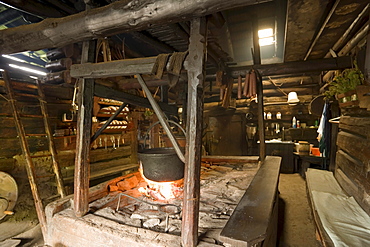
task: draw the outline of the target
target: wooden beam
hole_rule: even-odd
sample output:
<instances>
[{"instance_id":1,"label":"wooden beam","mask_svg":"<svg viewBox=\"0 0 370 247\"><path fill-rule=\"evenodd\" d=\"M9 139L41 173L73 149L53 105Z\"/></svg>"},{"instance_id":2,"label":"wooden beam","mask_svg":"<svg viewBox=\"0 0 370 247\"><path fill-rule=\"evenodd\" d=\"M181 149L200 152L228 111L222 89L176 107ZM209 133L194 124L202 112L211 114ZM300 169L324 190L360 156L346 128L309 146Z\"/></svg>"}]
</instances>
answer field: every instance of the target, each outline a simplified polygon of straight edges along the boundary
<instances>
[{"instance_id":1,"label":"wooden beam","mask_svg":"<svg viewBox=\"0 0 370 247\"><path fill-rule=\"evenodd\" d=\"M77 217L82 217L88 212L89 194L90 158L90 145L92 125L92 117L94 89L94 79L83 79L79 80L78 89L79 87L78 104L79 108L77 118L77 126L76 149L75 166L74 189L74 212ZM95 53L96 41L84 41L83 45L81 63L94 61Z\"/></svg>"},{"instance_id":2,"label":"wooden beam","mask_svg":"<svg viewBox=\"0 0 370 247\"><path fill-rule=\"evenodd\" d=\"M259 71L257 69L255 72L256 77L257 95L257 99L258 126L258 131L260 144L259 147L259 157L262 162L265 160L266 152L265 134L264 115L263 89L263 86L262 77ZM261 65L261 58L259 41L258 32L259 27L258 26L258 20L256 16L255 15L252 22L253 34L253 46L254 50L253 55L253 59L254 65Z\"/></svg>"},{"instance_id":3,"label":"wooden beam","mask_svg":"<svg viewBox=\"0 0 370 247\"><path fill-rule=\"evenodd\" d=\"M133 89L137 89L141 88L140 84L138 83L136 78L124 78L117 80L104 79L100 79L96 78L95 83L107 86L112 86L113 88L116 84L118 87L118 89L122 90ZM167 79L156 79L152 76L143 76L149 88L150 87L155 87L167 85L170 83ZM1 84L1 79L0 82Z\"/></svg>"},{"instance_id":4,"label":"wooden beam","mask_svg":"<svg viewBox=\"0 0 370 247\"><path fill-rule=\"evenodd\" d=\"M202 130L203 100L203 91L205 58L206 32L206 23L205 18L194 18L191 23L189 53L187 59L187 68L189 81L188 86L187 122L187 134L186 155L184 183L184 193L181 238L182 246L187 247L193 247L197 246L198 240L199 201L200 199L200 178Z\"/></svg>"},{"instance_id":5,"label":"wooden beam","mask_svg":"<svg viewBox=\"0 0 370 247\"><path fill-rule=\"evenodd\" d=\"M340 56L348 55L358 44L361 41L368 35L369 29L369 22L367 22L367 24L363 26L360 31L353 36L351 40L349 40L345 46L339 51L337 55ZM322 81L327 82L320 88L320 92L323 92L329 85L329 83L333 77L335 72L333 71L329 71L323 76ZM368 62L368 59L364 60ZM365 77L366 79L366 74Z\"/></svg>"},{"instance_id":6,"label":"wooden beam","mask_svg":"<svg viewBox=\"0 0 370 247\"><path fill-rule=\"evenodd\" d=\"M335 70L348 68L352 68L352 60L350 56L342 56L344 57L331 58L319 59L302 61L281 63L277 64L267 64L248 66L230 67L232 77L236 78L240 75L245 76L245 72L253 68L258 70L262 76L282 75L302 73L313 72L319 72L329 70Z\"/></svg>"},{"instance_id":7,"label":"wooden beam","mask_svg":"<svg viewBox=\"0 0 370 247\"><path fill-rule=\"evenodd\" d=\"M125 102L126 103L142 107L148 108L152 108L148 100L148 99L135 95L116 90L112 88L104 86L99 84L95 84L95 90L94 95L98 97L107 98ZM177 113L177 107L160 102L158 102L159 105L162 110L166 113L176 115Z\"/></svg>"},{"instance_id":8,"label":"wooden beam","mask_svg":"<svg viewBox=\"0 0 370 247\"><path fill-rule=\"evenodd\" d=\"M256 65L260 65L261 63L261 57L259 41L258 30L259 29L258 24L258 16L254 14L252 18L252 27L253 35L252 33L253 43L253 55L252 53L253 60L253 64Z\"/></svg>"},{"instance_id":9,"label":"wooden beam","mask_svg":"<svg viewBox=\"0 0 370 247\"><path fill-rule=\"evenodd\" d=\"M71 70L70 73L72 77L79 78L102 78L120 76L129 76L134 75L138 73L143 74L151 74L154 65L156 61L157 57L148 57L144 58L140 58L120 60L108 61L110 62L93 63L75 64L71 66Z\"/></svg>"},{"instance_id":10,"label":"wooden beam","mask_svg":"<svg viewBox=\"0 0 370 247\"><path fill-rule=\"evenodd\" d=\"M271 1L269 0L204 0L200 2L198 0L176 1L171 0L143 1L131 0L133 1L121 0L103 7L87 10L64 18L52 19L46 19L41 22L24 26L6 29L0 31L0 54L7 54L30 50L38 50L46 48L59 47L63 46L67 44L74 43L93 38L102 37L132 31L144 30L149 26L155 24L174 23L214 13L228 9L261 3Z\"/></svg>"},{"instance_id":11,"label":"wooden beam","mask_svg":"<svg viewBox=\"0 0 370 247\"><path fill-rule=\"evenodd\" d=\"M288 81L286 80L271 80L273 81L275 85L272 84L271 81L263 80L263 85L264 93L268 93L266 94L273 93L278 88L282 89L285 92L296 90L294 89L307 91L308 88L313 88L317 87L318 89L319 85L318 82L310 80L303 84L300 84L300 78L296 77L295 81L293 80L284 83L284 81ZM212 85L212 91L205 90L205 93L209 95L211 94L214 95L218 95L221 87L216 85ZM238 88L237 80L234 80L233 89L233 93L237 93L237 86ZM270 90L270 89L274 89L275 90ZM206 88L209 89L209 87Z\"/></svg>"},{"instance_id":12,"label":"wooden beam","mask_svg":"<svg viewBox=\"0 0 370 247\"><path fill-rule=\"evenodd\" d=\"M365 81L367 82L367 85L370 85L370 32L368 32L367 37L366 55L366 56L364 72ZM369 17L370 19L370 15L369 13Z\"/></svg>"}]
</instances>

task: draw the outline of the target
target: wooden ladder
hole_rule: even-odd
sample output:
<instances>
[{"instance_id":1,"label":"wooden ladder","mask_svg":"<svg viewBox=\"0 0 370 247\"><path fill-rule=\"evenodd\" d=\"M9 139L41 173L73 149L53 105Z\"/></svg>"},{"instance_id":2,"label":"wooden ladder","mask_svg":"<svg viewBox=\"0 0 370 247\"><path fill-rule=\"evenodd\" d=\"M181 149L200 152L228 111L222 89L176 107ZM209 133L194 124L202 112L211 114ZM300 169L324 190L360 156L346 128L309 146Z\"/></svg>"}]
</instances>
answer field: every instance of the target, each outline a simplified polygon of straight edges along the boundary
<instances>
[{"instance_id":1,"label":"wooden ladder","mask_svg":"<svg viewBox=\"0 0 370 247\"><path fill-rule=\"evenodd\" d=\"M17 107L17 102L10 78L6 70L3 73L3 78L5 82L5 86L7 90L8 100L11 105L13 113L16 128L20 139L22 152L26 160L26 169L35 205L36 210L43 235L46 236L46 217L42 201L37 184L36 177L36 170L32 158L40 157L42 156L32 156L28 145L27 136L47 136L50 155L52 157L53 169L56 181L58 193L61 197L65 197L66 195L63 179L61 173L54 141L51 130L45 97L44 93L38 80L36 82L38 95L28 94L20 94L25 97L36 97L39 101L44 124L45 130L45 134L26 134L24 126L21 120L21 116Z\"/></svg>"}]
</instances>

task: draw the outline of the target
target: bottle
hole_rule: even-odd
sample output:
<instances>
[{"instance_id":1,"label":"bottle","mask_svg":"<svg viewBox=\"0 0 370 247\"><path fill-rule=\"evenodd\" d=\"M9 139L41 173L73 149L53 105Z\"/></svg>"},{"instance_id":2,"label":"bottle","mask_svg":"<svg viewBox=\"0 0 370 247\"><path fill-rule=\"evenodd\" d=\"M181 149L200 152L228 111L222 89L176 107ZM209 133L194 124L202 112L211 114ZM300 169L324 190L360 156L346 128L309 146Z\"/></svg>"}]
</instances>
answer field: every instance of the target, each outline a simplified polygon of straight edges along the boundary
<instances>
[{"instance_id":1,"label":"bottle","mask_svg":"<svg viewBox=\"0 0 370 247\"><path fill-rule=\"evenodd\" d=\"M298 129L299 128L301 127L300 122L299 120L296 121L297 125L296 123Z\"/></svg>"},{"instance_id":2,"label":"bottle","mask_svg":"<svg viewBox=\"0 0 370 247\"><path fill-rule=\"evenodd\" d=\"M292 128L297 128L297 122L295 117L293 117L292 124Z\"/></svg>"}]
</instances>

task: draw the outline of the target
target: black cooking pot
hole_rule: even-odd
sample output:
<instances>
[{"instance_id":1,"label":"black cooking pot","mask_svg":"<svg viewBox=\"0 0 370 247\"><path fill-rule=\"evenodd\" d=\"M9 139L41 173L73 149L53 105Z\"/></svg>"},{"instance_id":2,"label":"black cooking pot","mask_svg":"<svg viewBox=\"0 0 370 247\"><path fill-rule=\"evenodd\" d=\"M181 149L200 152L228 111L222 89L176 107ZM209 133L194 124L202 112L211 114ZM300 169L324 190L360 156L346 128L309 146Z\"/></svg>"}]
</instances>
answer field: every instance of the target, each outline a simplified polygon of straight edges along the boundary
<instances>
[{"instance_id":1,"label":"black cooking pot","mask_svg":"<svg viewBox=\"0 0 370 247\"><path fill-rule=\"evenodd\" d=\"M184 164L179 158L174 148L154 148L150 149L145 149L137 153L142 165L143 173L146 178L158 182L165 182L177 180L182 179L184 175Z\"/></svg>"}]
</instances>

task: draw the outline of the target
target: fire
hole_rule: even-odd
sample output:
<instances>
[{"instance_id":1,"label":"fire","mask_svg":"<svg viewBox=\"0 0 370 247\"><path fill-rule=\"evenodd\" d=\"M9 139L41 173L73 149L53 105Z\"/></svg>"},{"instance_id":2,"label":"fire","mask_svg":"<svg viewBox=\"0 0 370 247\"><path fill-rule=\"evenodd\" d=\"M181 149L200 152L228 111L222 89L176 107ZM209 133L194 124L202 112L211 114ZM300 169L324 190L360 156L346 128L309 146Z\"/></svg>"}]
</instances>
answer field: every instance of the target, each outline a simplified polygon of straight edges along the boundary
<instances>
[{"instance_id":1,"label":"fire","mask_svg":"<svg viewBox=\"0 0 370 247\"><path fill-rule=\"evenodd\" d=\"M147 184L147 186L145 187L141 187L138 189L140 193L152 198L152 199L166 201L173 199L177 199L181 197L182 196L183 188L183 179L167 182L158 182L150 180L145 177L141 168L140 166L140 173L143 178Z\"/></svg>"}]
</instances>

